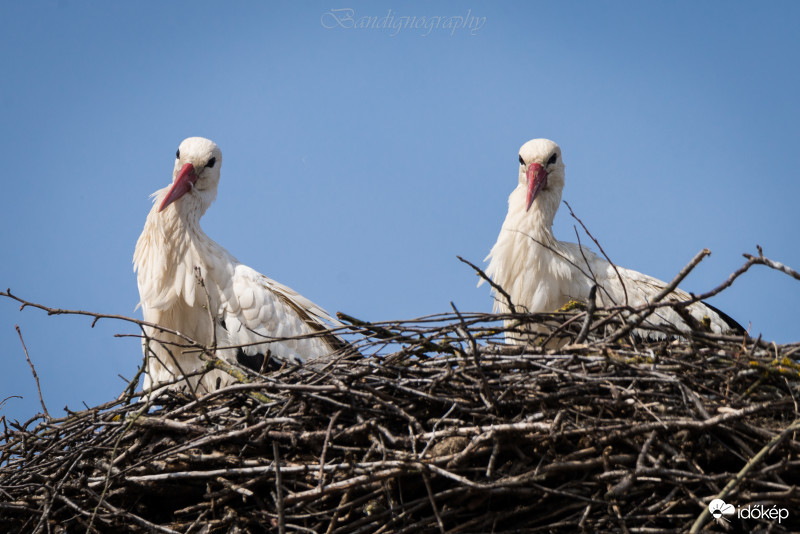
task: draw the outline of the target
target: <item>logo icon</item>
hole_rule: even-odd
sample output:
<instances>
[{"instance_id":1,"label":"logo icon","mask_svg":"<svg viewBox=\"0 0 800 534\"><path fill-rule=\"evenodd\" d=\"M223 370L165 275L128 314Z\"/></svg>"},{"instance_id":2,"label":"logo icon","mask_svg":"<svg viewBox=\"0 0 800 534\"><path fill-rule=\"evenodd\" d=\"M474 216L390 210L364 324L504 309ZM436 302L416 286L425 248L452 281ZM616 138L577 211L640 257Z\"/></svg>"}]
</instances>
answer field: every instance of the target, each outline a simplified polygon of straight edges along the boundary
<instances>
[{"instance_id":1,"label":"logo icon","mask_svg":"<svg viewBox=\"0 0 800 534\"><path fill-rule=\"evenodd\" d=\"M733 505L725 503L722 499L713 499L708 506L709 510L713 517L719 522L723 521L730 522L725 516L731 516L735 514L735 508Z\"/></svg>"}]
</instances>

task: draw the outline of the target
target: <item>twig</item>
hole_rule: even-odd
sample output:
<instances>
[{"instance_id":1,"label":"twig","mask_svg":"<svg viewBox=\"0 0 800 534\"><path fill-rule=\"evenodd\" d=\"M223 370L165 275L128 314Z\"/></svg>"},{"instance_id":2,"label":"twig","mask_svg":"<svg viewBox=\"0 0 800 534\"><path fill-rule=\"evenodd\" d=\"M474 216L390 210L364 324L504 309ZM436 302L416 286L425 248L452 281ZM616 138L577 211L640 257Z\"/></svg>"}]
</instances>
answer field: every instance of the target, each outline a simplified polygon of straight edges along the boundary
<instances>
[{"instance_id":1,"label":"twig","mask_svg":"<svg viewBox=\"0 0 800 534\"><path fill-rule=\"evenodd\" d=\"M336 420L342 414L341 410L334 413L330 420L326 430L322 451L320 455L319 469L318 480L319 478L318 487L321 489L324 483L324 468L326 455L331 436L331 432Z\"/></svg>"},{"instance_id":2,"label":"twig","mask_svg":"<svg viewBox=\"0 0 800 534\"><path fill-rule=\"evenodd\" d=\"M284 512L284 500L282 487L283 483L280 462L279 448L277 442L273 441L272 443L276 491L276 501L278 517L278 528L280 534L285 534L286 530L286 524Z\"/></svg>"},{"instance_id":3,"label":"twig","mask_svg":"<svg viewBox=\"0 0 800 534\"><path fill-rule=\"evenodd\" d=\"M609 338L609 342L613 342L632 331L644 322L647 318L656 308L657 304L676 289L678 285L694 268L703 259L711 253L708 249L703 249L674 277L672 281L653 297L648 305L642 307L634 314L629 318L629 322L612 334Z\"/></svg>"},{"instance_id":4,"label":"twig","mask_svg":"<svg viewBox=\"0 0 800 534\"><path fill-rule=\"evenodd\" d=\"M495 283L483 270L462 257L457 255L457 259L471 267L478 275L482 279L486 282L501 295L505 298L508 308L511 313L517 313L516 307L514 305L510 296L500 285Z\"/></svg>"},{"instance_id":5,"label":"twig","mask_svg":"<svg viewBox=\"0 0 800 534\"><path fill-rule=\"evenodd\" d=\"M26 359L30 367L37 386L37 390L40 402L45 416L49 419L51 418L49 413L45 405L42 394L39 379L34 366L30 358L24 341L22 336L20 327L18 325L14 325L17 332L23 348Z\"/></svg>"},{"instance_id":6,"label":"twig","mask_svg":"<svg viewBox=\"0 0 800 534\"><path fill-rule=\"evenodd\" d=\"M567 201L563 201L569 210L571 215L581 226L586 233L595 244L603 256L613 268L618 278L623 289L624 297L626 307L628 304L628 299L627 290L623 279L616 265L606 253L598 241L591 233L581 219L577 217ZM584 260L588 267L589 263L584 256ZM583 253L581 247L581 253Z\"/></svg>"},{"instance_id":7,"label":"twig","mask_svg":"<svg viewBox=\"0 0 800 534\"><path fill-rule=\"evenodd\" d=\"M592 321L593 315L596 309L596 300L597 284L594 284L590 289L588 297L587 297L585 314L586 314L583 324L579 333L575 340L575 344L581 344L587 339Z\"/></svg>"},{"instance_id":8,"label":"twig","mask_svg":"<svg viewBox=\"0 0 800 534\"><path fill-rule=\"evenodd\" d=\"M194 266L195 278L201 286L206 296L206 307L209 320L209 325L212 335L211 352L214 353L217 347L217 331L215 317L212 308L211 297L202 275L202 269L198 266Z\"/></svg>"},{"instance_id":9,"label":"twig","mask_svg":"<svg viewBox=\"0 0 800 534\"><path fill-rule=\"evenodd\" d=\"M438 526L441 533L445 534L446 530L441 516L437 505L435 499L433 490L431 486L430 480L427 472L423 471L421 474L427 492L431 507L433 511Z\"/></svg>"},{"instance_id":10,"label":"twig","mask_svg":"<svg viewBox=\"0 0 800 534\"><path fill-rule=\"evenodd\" d=\"M114 319L152 328L167 333L174 335L184 340L193 345L197 343L190 338L176 331L157 324L121 315L97 313L80 310L74 310L54 308L24 300L12 294L9 287L5 292L0 291L0 297L6 297L21 303L20 311L27 307L32 307L46 311L48 315L77 315L86 316L94 318L91 325L93 328L99 319Z\"/></svg>"},{"instance_id":11,"label":"twig","mask_svg":"<svg viewBox=\"0 0 800 534\"><path fill-rule=\"evenodd\" d=\"M467 327L462 316L451 300L450 304L456 315L461 323L463 336L469 340L474 364L482 385L484 402L490 410L496 410L495 399L485 375L481 369L480 356L480 351L476 341Z\"/></svg>"},{"instance_id":12,"label":"twig","mask_svg":"<svg viewBox=\"0 0 800 534\"><path fill-rule=\"evenodd\" d=\"M760 255L756 258L749 254L743 254L743 256L749 260L752 259L758 263L780 271L800 281L800 272L797 271L779 262L774 261L764 257L762 248L757 244L757 249Z\"/></svg>"}]
</instances>

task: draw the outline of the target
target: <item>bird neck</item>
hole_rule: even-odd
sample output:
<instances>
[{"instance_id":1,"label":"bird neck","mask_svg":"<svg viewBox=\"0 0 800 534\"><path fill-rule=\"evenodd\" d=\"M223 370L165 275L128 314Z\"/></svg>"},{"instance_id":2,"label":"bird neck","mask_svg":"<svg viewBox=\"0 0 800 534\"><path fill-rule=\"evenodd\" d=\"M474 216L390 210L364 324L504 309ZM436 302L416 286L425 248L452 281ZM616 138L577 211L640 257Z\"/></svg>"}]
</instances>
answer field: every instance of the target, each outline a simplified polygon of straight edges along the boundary
<instances>
[{"instance_id":1,"label":"bird neck","mask_svg":"<svg viewBox=\"0 0 800 534\"><path fill-rule=\"evenodd\" d=\"M544 191L533 202L529 210L525 210L526 189L520 186L514 192L509 200L511 211L516 214L515 227L538 242L547 246L556 243L552 230L553 221L560 201L560 191L557 195L555 191Z\"/></svg>"},{"instance_id":2,"label":"bird neck","mask_svg":"<svg viewBox=\"0 0 800 534\"><path fill-rule=\"evenodd\" d=\"M157 210L167 192L166 188L155 193L154 204L147 218L145 225L146 230L150 227L163 239L165 245L174 244L182 248L186 241L197 241L197 237L201 241L210 240L203 231L199 221L205 211L200 205L187 195L169 206L162 211Z\"/></svg>"},{"instance_id":3,"label":"bird neck","mask_svg":"<svg viewBox=\"0 0 800 534\"><path fill-rule=\"evenodd\" d=\"M211 282L219 269L235 263L235 259L206 235L199 224L199 216L190 211L180 210L176 202L159 213L158 208L166 192L162 190L156 193L154 205L147 217L143 231L138 241L134 255L134 269L137 273L142 304L151 308L166 309L182 298L190 307L195 303L195 284L186 280L193 280L195 267L199 269L213 300L216 290Z\"/></svg>"}]
</instances>

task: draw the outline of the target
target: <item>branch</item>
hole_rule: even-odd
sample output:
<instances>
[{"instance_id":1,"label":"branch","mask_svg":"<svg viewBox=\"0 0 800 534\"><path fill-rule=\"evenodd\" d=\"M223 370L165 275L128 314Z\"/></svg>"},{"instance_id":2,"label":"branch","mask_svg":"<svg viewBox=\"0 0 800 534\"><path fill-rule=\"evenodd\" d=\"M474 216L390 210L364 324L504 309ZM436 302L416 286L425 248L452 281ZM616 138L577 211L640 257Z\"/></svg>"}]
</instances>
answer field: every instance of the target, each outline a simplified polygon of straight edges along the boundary
<instances>
[{"instance_id":1,"label":"branch","mask_svg":"<svg viewBox=\"0 0 800 534\"><path fill-rule=\"evenodd\" d=\"M21 303L20 311L27 307L32 307L46 311L48 315L79 315L93 317L92 328L101 319L114 319L132 323L140 326L144 326L156 329L160 331L174 335L188 342L195 346L198 345L196 341L176 331L157 324L121 315L97 313L80 310L74 310L53 308L25 300L12 294L9 287L5 292L0 291L0 297L7 297Z\"/></svg>"},{"instance_id":2,"label":"branch","mask_svg":"<svg viewBox=\"0 0 800 534\"><path fill-rule=\"evenodd\" d=\"M31 361L29 357L28 351L22 336L20 328L17 324L15 327L20 339L26 358L30 367L37 386L37 390L40 402L43 409L44 413L49 421L51 417L45 405L41 391L39 379L34 366Z\"/></svg>"},{"instance_id":3,"label":"branch","mask_svg":"<svg viewBox=\"0 0 800 534\"><path fill-rule=\"evenodd\" d=\"M456 257L462 262L468 265L486 282L506 299L509 310L512 313L518 313L509 294L498 284L495 283L484 271L461 256L457 255Z\"/></svg>"},{"instance_id":4,"label":"branch","mask_svg":"<svg viewBox=\"0 0 800 534\"><path fill-rule=\"evenodd\" d=\"M590 238L594 242L605 259L607 260L614 270L622 286L626 305L628 304L628 299L627 290L623 279L616 265L606 253L598 241L591 233L582 221L581 219L576 216L568 202L563 201L569 210L572 217L581 225L583 229ZM583 250L579 243L579 248L581 251L582 256L583 254ZM584 259L588 268L588 264L584 255Z\"/></svg>"},{"instance_id":5,"label":"branch","mask_svg":"<svg viewBox=\"0 0 800 534\"><path fill-rule=\"evenodd\" d=\"M703 249L674 277L672 281L657 294L648 305L638 308L636 313L632 315L627 323L611 335L609 341L612 342L627 334L640 325L648 317L655 311L659 302L676 289L678 285L706 256L710 255L709 249ZM676 303L668 303L672 305Z\"/></svg>"},{"instance_id":6,"label":"branch","mask_svg":"<svg viewBox=\"0 0 800 534\"><path fill-rule=\"evenodd\" d=\"M765 265L773 269L778 270L800 281L800 272L797 271L779 262L776 262L763 256L763 250L758 244L757 247L759 254L758 259L749 254L746 253L742 255L749 260L752 260L756 263Z\"/></svg>"},{"instance_id":7,"label":"branch","mask_svg":"<svg viewBox=\"0 0 800 534\"><path fill-rule=\"evenodd\" d=\"M589 333L593 315L596 309L596 300L597 284L593 284L588 295L586 305L587 307L585 312L586 316L583 324L578 336L575 341L575 344L582 344L587 338Z\"/></svg>"}]
</instances>

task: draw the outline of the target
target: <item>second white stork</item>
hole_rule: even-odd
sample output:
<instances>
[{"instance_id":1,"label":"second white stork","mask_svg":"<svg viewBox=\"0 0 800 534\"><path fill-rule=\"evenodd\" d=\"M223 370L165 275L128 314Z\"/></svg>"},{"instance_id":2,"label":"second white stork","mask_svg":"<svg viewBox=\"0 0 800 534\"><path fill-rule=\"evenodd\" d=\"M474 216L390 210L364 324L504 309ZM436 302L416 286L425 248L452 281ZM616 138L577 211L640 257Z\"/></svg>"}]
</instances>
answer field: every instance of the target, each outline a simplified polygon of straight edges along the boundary
<instances>
[{"instance_id":1,"label":"second white stork","mask_svg":"<svg viewBox=\"0 0 800 534\"><path fill-rule=\"evenodd\" d=\"M198 223L217 194L223 155L217 145L208 139L193 137L182 141L176 154L172 184L154 193L154 203L136 245L134 263L144 320L177 332L205 346L216 344L218 356L229 362L237 362L259 370L267 361L300 362L332 354L343 344L337 337L324 332L329 323L337 324L323 309L291 289L240 263L230 253L207 236ZM186 339L148 327L147 334L155 340L145 344L147 363L144 385L146 389L198 371L204 367L197 350L186 347ZM202 391L211 391L232 382L231 376L217 369L190 379Z\"/></svg>"},{"instance_id":2,"label":"second white stork","mask_svg":"<svg viewBox=\"0 0 800 534\"><path fill-rule=\"evenodd\" d=\"M519 151L518 184L508 198L509 209L498 238L486 260L491 260L485 273L507 292L514 306L529 312L554 312L572 300L586 301L593 285L597 283L596 302L602 306L628 305L634 307L646 304L666 286L664 282L636 271L614 266L585 247L572 243L558 241L553 234L552 225L561 200L565 179L565 168L560 147L549 139L534 139L524 144ZM725 314L701 301L688 306L687 311L700 324L706 324L714 334L730 331L742 332L742 327ZM670 325L682 331L690 329L685 319L669 307L661 307L647 319L651 325ZM505 299L494 291L494 312L509 312ZM668 295L667 300L688 300L691 296L679 289ZM507 335L507 342L525 342L512 335Z\"/></svg>"}]
</instances>

